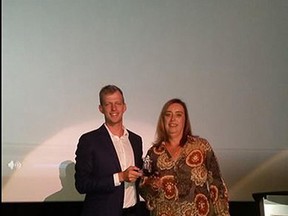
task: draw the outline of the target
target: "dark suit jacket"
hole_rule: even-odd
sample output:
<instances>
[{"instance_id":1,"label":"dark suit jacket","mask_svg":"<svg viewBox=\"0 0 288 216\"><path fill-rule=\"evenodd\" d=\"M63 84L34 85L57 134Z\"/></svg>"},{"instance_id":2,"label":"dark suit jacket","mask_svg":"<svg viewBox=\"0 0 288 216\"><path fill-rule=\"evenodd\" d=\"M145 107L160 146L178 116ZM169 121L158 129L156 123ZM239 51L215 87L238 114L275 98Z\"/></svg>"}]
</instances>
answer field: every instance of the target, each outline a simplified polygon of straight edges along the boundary
<instances>
[{"instance_id":1,"label":"dark suit jacket","mask_svg":"<svg viewBox=\"0 0 288 216\"><path fill-rule=\"evenodd\" d=\"M76 152L75 177L75 186L79 193L86 194L83 206L82 216L121 216L121 212L123 207L124 193L124 183L119 186L114 186L113 174L121 171L120 163L115 149L109 134L104 124L97 129L84 134L80 137ZM129 138L134 154L135 165L140 168L142 167L142 138L138 135L128 130L129 134ZM139 196L138 187L139 181L136 182L137 201L139 204Z\"/></svg>"}]
</instances>

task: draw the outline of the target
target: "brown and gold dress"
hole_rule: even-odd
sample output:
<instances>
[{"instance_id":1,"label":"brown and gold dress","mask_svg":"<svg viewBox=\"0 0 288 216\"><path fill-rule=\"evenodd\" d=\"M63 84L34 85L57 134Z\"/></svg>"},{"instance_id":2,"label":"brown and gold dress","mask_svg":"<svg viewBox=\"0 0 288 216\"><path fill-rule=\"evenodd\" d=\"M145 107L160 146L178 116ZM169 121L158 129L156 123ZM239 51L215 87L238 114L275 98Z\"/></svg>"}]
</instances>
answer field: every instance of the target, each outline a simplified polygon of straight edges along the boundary
<instances>
[{"instance_id":1,"label":"brown and gold dress","mask_svg":"<svg viewBox=\"0 0 288 216\"><path fill-rule=\"evenodd\" d=\"M228 192L221 175L218 162L211 146L206 139L196 136L188 137L188 142L184 146L178 158L174 161L166 148L164 143L158 146L152 146L147 153L152 161L152 169L153 175L145 176L141 179L140 188L140 194L146 202L147 208L150 210L151 216L218 216L229 216Z\"/></svg>"}]
</instances>

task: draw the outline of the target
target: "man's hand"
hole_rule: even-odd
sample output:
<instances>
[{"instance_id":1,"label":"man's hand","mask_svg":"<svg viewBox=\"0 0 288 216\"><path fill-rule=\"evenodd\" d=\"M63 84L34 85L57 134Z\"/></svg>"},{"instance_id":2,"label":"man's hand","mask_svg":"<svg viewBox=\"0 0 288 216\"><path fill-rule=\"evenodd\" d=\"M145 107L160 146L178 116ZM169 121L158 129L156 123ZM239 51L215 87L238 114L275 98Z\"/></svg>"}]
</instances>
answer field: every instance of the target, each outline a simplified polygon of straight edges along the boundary
<instances>
[{"instance_id":1,"label":"man's hand","mask_svg":"<svg viewBox=\"0 0 288 216\"><path fill-rule=\"evenodd\" d=\"M139 168L135 166L131 166L129 167L124 171L119 173L118 172L120 182L126 181L127 182L135 182L141 175L142 177L142 173L140 169L141 168Z\"/></svg>"}]
</instances>

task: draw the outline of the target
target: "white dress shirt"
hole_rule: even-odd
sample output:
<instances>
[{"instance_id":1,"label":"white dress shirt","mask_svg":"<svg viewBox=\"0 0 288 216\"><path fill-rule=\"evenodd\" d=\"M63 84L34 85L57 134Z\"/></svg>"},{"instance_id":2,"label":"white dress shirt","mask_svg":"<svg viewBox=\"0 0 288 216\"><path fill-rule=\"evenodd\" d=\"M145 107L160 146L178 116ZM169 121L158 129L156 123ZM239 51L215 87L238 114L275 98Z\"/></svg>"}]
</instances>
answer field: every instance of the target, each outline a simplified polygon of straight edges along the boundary
<instances>
[{"instance_id":1,"label":"white dress shirt","mask_svg":"<svg viewBox=\"0 0 288 216\"><path fill-rule=\"evenodd\" d=\"M126 128L122 128L124 129L124 134L120 137L117 136L112 134L108 127L105 125L109 133L116 151L118 156L122 171L126 170L129 166L134 166L135 164L134 159L134 155L132 147L130 142L128 138L129 134ZM137 200L136 197L136 192L135 183L125 182L124 183L125 191L123 208L127 208L135 205ZM122 184L119 180L118 172L113 175L115 186L118 186Z\"/></svg>"}]
</instances>

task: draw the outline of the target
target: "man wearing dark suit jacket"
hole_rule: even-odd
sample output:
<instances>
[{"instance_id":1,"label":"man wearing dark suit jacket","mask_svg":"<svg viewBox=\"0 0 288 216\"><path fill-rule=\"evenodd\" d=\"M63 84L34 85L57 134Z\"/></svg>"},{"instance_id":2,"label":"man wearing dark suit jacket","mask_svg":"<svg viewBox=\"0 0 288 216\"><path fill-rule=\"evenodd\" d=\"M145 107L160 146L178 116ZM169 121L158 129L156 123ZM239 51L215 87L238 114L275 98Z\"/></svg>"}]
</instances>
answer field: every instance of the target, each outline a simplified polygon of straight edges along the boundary
<instances>
[{"instance_id":1,"label":"man wearing dark suit jacket","mask_svg":"<svg viewBox=\"0 0 288 216\"><path fill-rule=\"evenodd\" d=\"M86 194L83 205L82 216L135 216L139 215L139 195L138 190L139 178L142 174L140 169L142 166L142 137L125 128L123 124L123 115L126 110L126 105L124 99L123 92L117 86L111 85L107 85L101 89L99 96L100 100L99 111L104 115L105 123L97 129L84 134L80 137L76 152L75 177L75 186L79 193Z\"/></svg>"}]
</instances>

